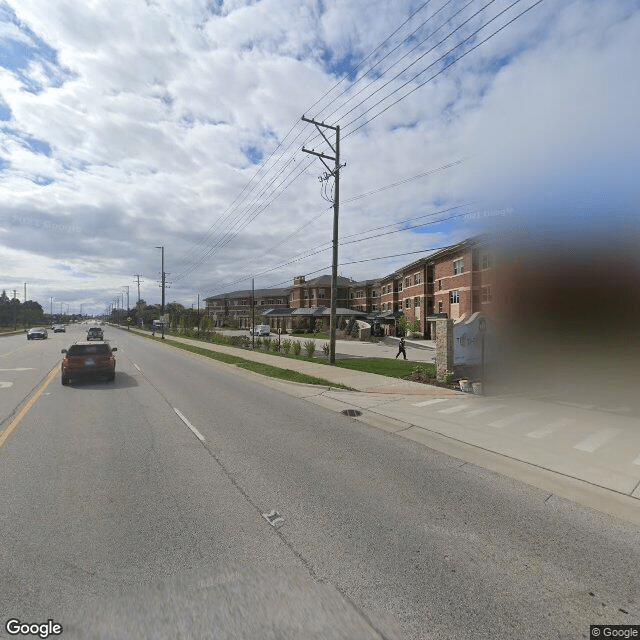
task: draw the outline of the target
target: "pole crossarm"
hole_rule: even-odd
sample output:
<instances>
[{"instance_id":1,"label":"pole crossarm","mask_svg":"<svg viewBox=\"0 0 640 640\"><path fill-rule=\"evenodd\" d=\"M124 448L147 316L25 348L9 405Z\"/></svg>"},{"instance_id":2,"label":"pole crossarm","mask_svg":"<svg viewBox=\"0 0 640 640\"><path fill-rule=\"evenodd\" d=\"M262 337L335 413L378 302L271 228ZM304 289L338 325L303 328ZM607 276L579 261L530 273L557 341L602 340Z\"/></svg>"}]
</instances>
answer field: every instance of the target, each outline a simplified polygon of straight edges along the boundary
<instances>
[{"instance_id":1,"label":"pole crossarm","mask_svg":"<svg viewBox=\"0 0 640 640\"><path fill-rule=\"evenodd\" d=\"M318 157L321 159L324 159L335 162L336 158L322 153L316 152L315 150L311 150L304 148L303 146L302 151Z\"/></svg>"}]
</instances>

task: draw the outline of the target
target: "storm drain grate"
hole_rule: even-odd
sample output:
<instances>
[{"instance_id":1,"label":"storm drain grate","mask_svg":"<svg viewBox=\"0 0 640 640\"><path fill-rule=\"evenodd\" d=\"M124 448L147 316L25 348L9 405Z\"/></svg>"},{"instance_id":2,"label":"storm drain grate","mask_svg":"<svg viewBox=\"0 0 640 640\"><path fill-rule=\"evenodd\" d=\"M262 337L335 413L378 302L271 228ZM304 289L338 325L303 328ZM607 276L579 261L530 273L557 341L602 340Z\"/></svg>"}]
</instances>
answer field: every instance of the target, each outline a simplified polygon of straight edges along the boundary
<instances>
[{"instance_id":1,"label":"storm drain grate","mask_svg":"<svg viewBox=\"0 0 640 640\"><path fill-rule=\"evenodd\" d=\"M270 525L274 527L278 527L284 523L284 518L276 511L274 510L270 512L261 514L265 518Z\"/></svg>"},{"instance_id":2,"label":"storm drain grate","mask_svg":"<svg viewBox=\"0 0 640 640\"><path fill-rule=\"evenodd\" d=\"M347 416L354 417L361 416L362 412L358 410L354 409L346 409L341 412L341 413Z\"/></svg>"}]
</instances>

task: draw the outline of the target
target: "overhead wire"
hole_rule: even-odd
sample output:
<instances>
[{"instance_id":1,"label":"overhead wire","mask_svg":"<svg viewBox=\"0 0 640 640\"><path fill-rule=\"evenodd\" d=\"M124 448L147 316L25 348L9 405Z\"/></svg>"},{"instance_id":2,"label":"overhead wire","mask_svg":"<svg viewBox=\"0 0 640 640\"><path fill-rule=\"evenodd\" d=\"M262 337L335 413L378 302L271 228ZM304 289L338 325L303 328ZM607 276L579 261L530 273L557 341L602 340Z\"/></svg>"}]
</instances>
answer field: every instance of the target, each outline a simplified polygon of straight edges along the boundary
<instances>
[{"instance_id":1,"label":"overhead wire","mask_svg":"<svg viewBox=\"0 0 640 640\"><path fill-rule=\"evenodd\" d=\"M236 217L218 241L207 249L198 259L196 259L186 271L179 275L183 277L190 273L212 255L217 249L225 246L237 236L241 230L270 205L283 192L280 192L273 197L265 204L258 206L257 210L245 209L241 215ZM442 73L449 68L459 60L473 51L499 33L516 20L542 2L542 0L539 0L533 4L471 48L456 58L431 77L414 87L392 103L388 105L353 129L346 131L344 138L351 135L381 115L393 106L397 104ZM446 59L451 53L469 41L499 17L519 3L522 0L516 0L512 4L492 18L475 31L461 42L454 46L449 51L416 74L412 78L396 88L374 104L369 107L362 113L348 123L343 127L347 128L353 125L372 111L408 85L412 83L429 69L439 62ZM276 181L276 177L263 187L263 188L254 201L255 203L261 197L265 196L269 190L268 198L273 192L273 186ZM495 0L490 2L454 30L436 46L441 44L464 25ZM418 61L416 60L383 86L382 89L388 85ZM341 116L343 118L370 99L373 94ZM286 188L288 188L302 172L300 172L288 183ZM287 177L291 176L296 169L300 166L299 162L289 173ZM399 31L401 27L409 21L409 17L392 35ZM292 147L290 146L283 151L279 159ZM306 165L305 169L312 165L313 159ZM294 130L296 125L289 130L288 136ZM365 59L366 61L373 53L379 49L381 45ZM297 134L296 139L299 138L304 128ZM284 180L277 184L277 188L283 184ZM311 108L315 106L320 102L321 98ZM333 88L337 87L344 78L339 82ZM382 88L378 88L375 93L379 92ZM421 8L422 9L428 3L424 3ZM418 60L423 58L426 54L423 54ZM356 68L356 69L363 64L364 60ZM291 158L285 166L291 163ZM274 150L269 158L273 157ZM468 3L463 9L467 7L471 3ZM367 75L365 73L359 80ZM327 96L332 89L324 95ZM436 47L433 47L429 50L431 51ZM391 36L384 41L388 41ZM394 63L391 68L398 63ZM252 203L252 206L257 206ZM262 179L264 179L266 172Z\"/></svg>"}]
</instances>

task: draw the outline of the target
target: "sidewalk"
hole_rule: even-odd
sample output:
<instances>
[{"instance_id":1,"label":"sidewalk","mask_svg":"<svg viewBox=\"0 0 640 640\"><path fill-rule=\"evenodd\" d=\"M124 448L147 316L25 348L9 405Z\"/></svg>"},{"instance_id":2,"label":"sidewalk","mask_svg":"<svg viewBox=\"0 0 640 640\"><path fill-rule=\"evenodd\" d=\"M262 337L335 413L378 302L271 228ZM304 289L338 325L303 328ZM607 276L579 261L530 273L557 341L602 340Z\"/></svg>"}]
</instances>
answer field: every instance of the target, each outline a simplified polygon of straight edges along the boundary
<instances>
[{"instance_id":1,"label":"sidewalk","mask_svg":"<svg viewBox=\"0 0 640 640\"><path fill-rule=\"evenodd\" d=\"M507 396L482 397L434 386L300 360L291 360L259 351L248 351L171 336L173 340L284 368L288 368L346 386L355 391L299 385L278 381L269 381L272 386L330 410L346 413L357 420L444 452L466 461L542 488L553 494L575 501L640 524L640 420L637 416L617 414L592 408Z\"/></svg>"}]
</instances>

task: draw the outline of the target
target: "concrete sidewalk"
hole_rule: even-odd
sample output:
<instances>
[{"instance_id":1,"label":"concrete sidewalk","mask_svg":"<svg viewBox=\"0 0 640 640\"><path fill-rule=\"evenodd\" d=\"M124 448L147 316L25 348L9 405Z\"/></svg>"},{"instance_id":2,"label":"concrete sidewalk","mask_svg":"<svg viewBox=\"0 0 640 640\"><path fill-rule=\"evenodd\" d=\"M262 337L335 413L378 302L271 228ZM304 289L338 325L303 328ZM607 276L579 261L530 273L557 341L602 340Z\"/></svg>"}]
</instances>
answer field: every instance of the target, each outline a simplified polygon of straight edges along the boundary
<instances>
[{"instance_id":1,"label":"concrete sidewalk","mask_svg":"<svg viewBox=\"0 0 640 640\"><path fill-rule=\"evenodd\" d=\"M542 488L554 494L640 524L640 419L636 416L620 414L591 407L560 404L510 396L483 397L434 386L300 360L292 360L262 352L243 350L171 336L170 339L254 361L294 370L346 386L355 391L295 384L259 377L273 387L333 411L345 413L357 420L444 452L460 459Z\"/></svg>"}]
</instances>

